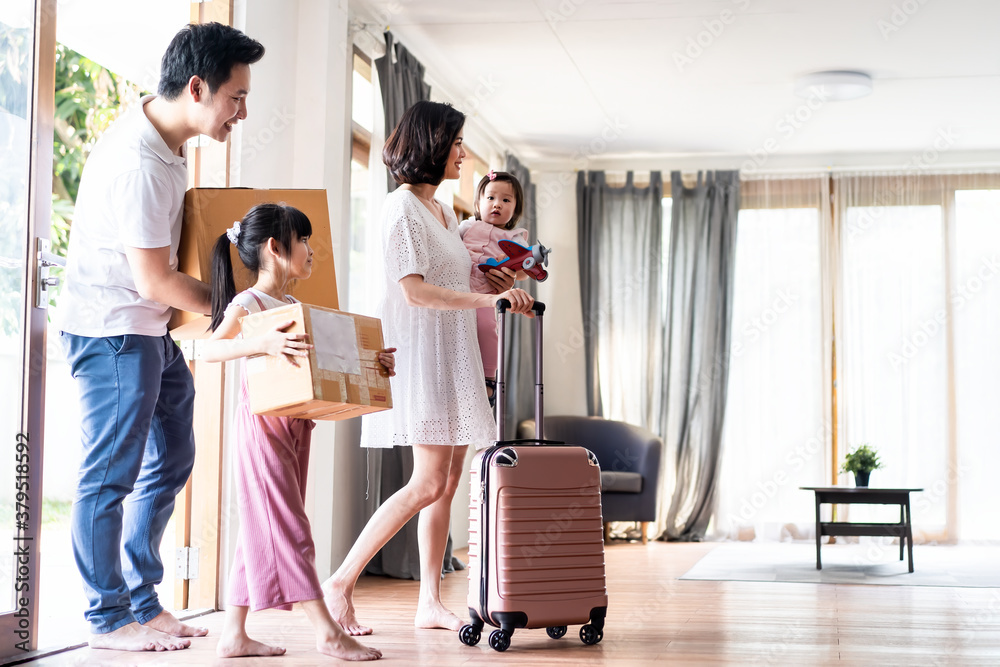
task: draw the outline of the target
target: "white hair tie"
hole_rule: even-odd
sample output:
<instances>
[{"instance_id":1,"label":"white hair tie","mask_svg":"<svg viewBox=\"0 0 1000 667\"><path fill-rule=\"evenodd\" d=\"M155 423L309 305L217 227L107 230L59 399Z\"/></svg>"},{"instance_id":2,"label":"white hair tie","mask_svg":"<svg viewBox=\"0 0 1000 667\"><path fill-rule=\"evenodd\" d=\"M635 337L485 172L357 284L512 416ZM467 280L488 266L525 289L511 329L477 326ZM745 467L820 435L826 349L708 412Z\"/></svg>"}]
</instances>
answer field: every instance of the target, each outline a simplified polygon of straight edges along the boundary
<instances>
[{"instance_id":1,"label":"white hair tie","mask_svg":"<svg viewBox=\"0 0 1000 667\"><path fill-rule=\"evenodd\" d=\"M234 221L232 228L227 229L226 233L228 238L233 245L237 244L241 230L241 225L240 221Z\"/></svg>"}]
</instances>

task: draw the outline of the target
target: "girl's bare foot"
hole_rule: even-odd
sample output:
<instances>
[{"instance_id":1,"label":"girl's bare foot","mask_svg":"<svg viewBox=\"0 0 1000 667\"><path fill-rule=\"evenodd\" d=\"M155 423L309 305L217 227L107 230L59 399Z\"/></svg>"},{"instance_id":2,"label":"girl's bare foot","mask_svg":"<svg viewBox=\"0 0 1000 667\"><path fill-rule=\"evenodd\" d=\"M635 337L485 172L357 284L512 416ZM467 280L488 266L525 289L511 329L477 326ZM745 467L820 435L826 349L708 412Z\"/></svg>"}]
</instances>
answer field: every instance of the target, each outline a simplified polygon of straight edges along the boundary
<instances>
[{"instance_id":1,"label":"girl's bare foot","mask_svg":"<svg viewBox=\"0 0 1000 667\"><path fill-rule=\"evenodd\" d=\"M414 620L414 624L416 628L443 629L457 631L463 626L463 622L454 614L439 603L435 604L420 604Z\"/></svg>"},{"instance_id":2,"label":"girl's bare foot","mask_svg":"<svg viewBox=\"0 0 1000 667\"><path fill-rule=\"evenodd\" d=\"M323 586L324 602L332 617L348 634L354 636L369 635L373 632L372 628L360 624L357 619L351 595L336 587L328 581Z\"/></svg>"},{"instance_id":3,"label":"girl's bare foot","mask_svg":"<svg viewBox=\"0 0 1000 667\"><path fill-rule=\"evenodd\" d=\"M346 634L329 636L324 639L317 639L317 651L325 655L349 661L365 661L381 659L382 655L378 649L367 647Z\"/></svg>"},{"instance_id":4,"label":"girl's bare foot","mask_svg":"<svg viewBox=\"0 0 1000 667\"><path fill-rule=\"evenodd\" d=\"M202 637L207 635L208 631L206 628L187 625L181 622L169 612L165 610L143 625L147 627L177 637Z\"/></svg>"},{"instance_id":5,"label":"girl's bare foot","mask_svg":"<svg viewBox=\"0 0 1000 667\"><path fill-rule=\"evenodd\" d=\"M286 652L285 648L268 645L250 638L245 634L240 636L224 637L220 640L216 650L218 657L225 658L252 656L280 656Z\"/></svg>"},{"instance_id":6,"label":"girl's bare foot","mask_svg":"<svg viewBox=\"0 0 1000 667\"><path fill-rule=\"evenodd\" d=\"M88 643L92 649L104 649L128 651L165 651L185 649L190 646L190 640L178 638L152 628L133 622L106 634L93 635Z\"/></svg>"}]
</instances>

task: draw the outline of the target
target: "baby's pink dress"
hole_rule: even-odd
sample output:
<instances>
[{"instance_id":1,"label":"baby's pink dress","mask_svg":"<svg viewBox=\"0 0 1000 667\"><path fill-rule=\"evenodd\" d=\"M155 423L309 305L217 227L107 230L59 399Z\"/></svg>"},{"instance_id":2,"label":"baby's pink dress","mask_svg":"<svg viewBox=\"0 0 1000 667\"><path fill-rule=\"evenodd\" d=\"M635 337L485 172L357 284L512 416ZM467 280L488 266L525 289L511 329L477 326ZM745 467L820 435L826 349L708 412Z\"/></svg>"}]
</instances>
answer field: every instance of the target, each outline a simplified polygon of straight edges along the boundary
<instances>
[{"instance_id":1,"label":"baby's pink dress","mask_svg":"<svg viewBox=\"0 0 1000 667\"><path fill-rule=\"evenodd\" d=\"M471 217L460 224L459 232L472 260L472 267L470 277L470 287L473 292L485 294L494 294L494 289L478 266L489 258L498 258L503 255L499 248L498 242L503 239L512 240L527 247L527 229L517 228L507 230ZM477 330L484 369L484 377L493 378L496 372L498 347L495 313L494 308L479 308L477 312Z\"/></svg>"}]
</instances>

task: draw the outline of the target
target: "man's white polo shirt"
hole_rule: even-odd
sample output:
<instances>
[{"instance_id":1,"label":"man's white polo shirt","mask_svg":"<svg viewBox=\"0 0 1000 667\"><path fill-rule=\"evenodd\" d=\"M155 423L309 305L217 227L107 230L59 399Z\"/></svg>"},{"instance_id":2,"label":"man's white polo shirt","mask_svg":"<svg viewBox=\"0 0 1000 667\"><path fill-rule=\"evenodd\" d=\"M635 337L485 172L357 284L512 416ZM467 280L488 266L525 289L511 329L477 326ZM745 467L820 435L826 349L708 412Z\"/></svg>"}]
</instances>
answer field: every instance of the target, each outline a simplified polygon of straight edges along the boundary
<instances>
[{"instance_id":1,"label":"man's white polo shirt","mask_svg":"<svg viewBox=\"0 0 1000 667\"><path fill-rule=\"evenodd\" d=\"M155 96L145 96L140 104L122 116L100 139L87 160L81 180L70 237L66 283L60 302L60 324L63 331L81 336L102 337L132 334L159 336L164 334L172 310L169 306L142 298L138 293L125 253L125 247L148 249L170 246L170 268L176 268L187 176L186 156L173 154L141 108Z\"/></svg>"}]
</instances>

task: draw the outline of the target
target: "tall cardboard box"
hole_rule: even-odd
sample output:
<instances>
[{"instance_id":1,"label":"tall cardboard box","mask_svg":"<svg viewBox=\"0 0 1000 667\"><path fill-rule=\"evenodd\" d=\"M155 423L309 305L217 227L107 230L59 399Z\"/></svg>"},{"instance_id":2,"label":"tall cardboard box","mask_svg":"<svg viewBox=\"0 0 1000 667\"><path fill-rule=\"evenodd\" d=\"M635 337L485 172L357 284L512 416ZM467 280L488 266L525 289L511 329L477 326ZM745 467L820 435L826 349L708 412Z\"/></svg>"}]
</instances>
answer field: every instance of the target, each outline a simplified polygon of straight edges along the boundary
<instances>
[{"instance_id":1,"label":"tall cardboard box","mask_svg":"<svg viewBox=\"0 0 1000 667\"><path fill-rule=\"evenodd\" d=\"M391 408L392 404L389 380L376 355L384 346L380 320L308 304L298 303L245 316L241 320L243 337L253 337L272 330L284 322L295 321L286 331L292 333L307 333L313 347L307 357L294 357L299 366L293 365L287 358L265 355L248 358L245 366L251 409L256 414L324 420L340 420Z\"/></svg>"},{"instance_id":2,"label":"tall cardboard box","mask_svg":"<svg viewBox=\"0 0 1000 667\"><path fill-rule=\"evenodd\" d=\"M339 308L327 195L325 190L224 188L191 188L186 194L182 229L178 251L178 270L207 283L211 283L211 253L216 240L251 208L259 203L283 203L301 210L310 220L313 232L310 242L314 255L312 274L308 280L298 281L292 285L290 293L300 301L328 308ZM210 319L204 315L175 310L169 326L173 337L178 340L207 337ZM251 273L245 269L234 246L230 247L237 293L253 284Z\"/></svg>"}]
</instances>

